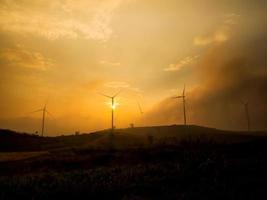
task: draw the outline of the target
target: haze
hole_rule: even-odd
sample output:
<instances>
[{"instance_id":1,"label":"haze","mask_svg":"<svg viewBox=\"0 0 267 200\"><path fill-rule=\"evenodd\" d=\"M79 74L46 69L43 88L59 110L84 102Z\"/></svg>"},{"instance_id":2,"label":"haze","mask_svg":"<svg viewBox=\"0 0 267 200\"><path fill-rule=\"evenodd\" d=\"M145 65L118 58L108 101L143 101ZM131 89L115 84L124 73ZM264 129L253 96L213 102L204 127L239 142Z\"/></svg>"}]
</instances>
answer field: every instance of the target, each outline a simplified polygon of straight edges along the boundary
<instances>
[{"instance_id":1,"label":"haze","mask_svg":"<svg viewBox=\"0 0 267 200\"><path fill-rule=\"evenodd\" d=\"M233 130L246 130L246 124L243 107L240 98L249 101L252 130L267 130L267 105L267 63L266 59L267 43L267 3L263 0L222 0L218 1L206 0L202 1L194 0L183 1L179 0L73 0L1 0L0 5L0 106L0 127L30 132L40 131L41 113L29 113L44 106L47 100L47 107L54 117L47 117L47 135L72 134L77 131L85 132L110 128L110 107L108 99L98 94L103 93L111 95L123 89L117 100L118 105L115 112L115 127L128 127L130 123L141 126L183 123L182 102L169 98L181 93L185 83L187 90L188 123ZM139 113L137 101L141 103L144 114Z\"/></svg>"}]
</instances>

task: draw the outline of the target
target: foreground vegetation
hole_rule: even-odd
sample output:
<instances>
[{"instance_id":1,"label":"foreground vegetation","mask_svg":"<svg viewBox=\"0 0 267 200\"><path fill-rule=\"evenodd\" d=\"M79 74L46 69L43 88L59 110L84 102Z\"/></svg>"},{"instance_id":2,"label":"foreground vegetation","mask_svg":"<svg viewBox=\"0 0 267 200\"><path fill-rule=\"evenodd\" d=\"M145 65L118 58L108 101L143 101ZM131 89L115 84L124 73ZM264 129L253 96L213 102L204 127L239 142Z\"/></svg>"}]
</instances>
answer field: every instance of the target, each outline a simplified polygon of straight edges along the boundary
<instances>
[{"instance_id":1,"label":"foreground vegetation","mask_svg":"<svg viewBox=\"0 0 267 200\"><path fill-rule=\"evenodd\" d=\"M267 193L266 189L267 183L267 141L265 137L237 141L235 136L235 142L221 142L208 139L190 138L178 140L172 137L158 138L149 137L141 143L139 139L127 147L122 145L121 136L115 135L113 138L106 136L96 143L78 146L66 145L56 148L47 149L49 153L42 154L24 159L0 162L0 199L236 199L267 199ZM106 144L106 148L99 148L96 144ZM113 141L112 145L107 141Z\"/></svg>"}]
</instances>

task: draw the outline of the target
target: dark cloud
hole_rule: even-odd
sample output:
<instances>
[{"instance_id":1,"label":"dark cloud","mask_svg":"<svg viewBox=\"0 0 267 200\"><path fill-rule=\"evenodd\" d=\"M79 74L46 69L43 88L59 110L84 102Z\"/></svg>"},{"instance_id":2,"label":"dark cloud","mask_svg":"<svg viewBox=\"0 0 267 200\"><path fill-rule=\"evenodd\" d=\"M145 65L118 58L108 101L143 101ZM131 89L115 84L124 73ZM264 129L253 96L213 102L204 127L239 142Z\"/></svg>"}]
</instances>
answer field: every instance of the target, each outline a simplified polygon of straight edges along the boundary
<instances>
[{"instance_id":1,"label":"dark cloud","mask_svg":"<svg viewBox=\"0 0 267 200\"><path fill-rule=\"evenodd\" d=\"M202 58L199 64L195 68L195 72L200 82L199 86L187 92L187 105L189 122L191 123L227 129L241 130L246 128L246 121L244 109L240 99L249 102L249 107L253 129L258 130L267 129L267 62L266 58L267 42L266 34L259 34L250 38L233 38L229 41L223 44L214 46L209 49ZM151 112L146 115L144 120L154 123L174 123L183 122L182 116L182 101L178 101L168 98L159 103Z\"/></svg>"}]
</instances>

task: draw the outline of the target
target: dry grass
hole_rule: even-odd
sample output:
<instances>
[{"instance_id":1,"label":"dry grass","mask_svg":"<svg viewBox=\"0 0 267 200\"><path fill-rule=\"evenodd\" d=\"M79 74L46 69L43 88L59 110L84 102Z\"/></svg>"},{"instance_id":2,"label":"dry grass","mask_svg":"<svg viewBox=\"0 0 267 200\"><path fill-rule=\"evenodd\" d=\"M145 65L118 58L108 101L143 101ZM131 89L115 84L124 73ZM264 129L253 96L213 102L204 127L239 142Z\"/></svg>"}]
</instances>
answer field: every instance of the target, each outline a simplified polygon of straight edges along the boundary
<instances>
[{"instance_id":1,"label":"dry grass","mask_svg":"<svg viewBox=\"0 0 267 200\"><path fill-rule=\"evenodd\" d=\"M45 155L49 153L50 152L44 151L38 151L36 152L4 152L0 152L0 162L13 161L21 160L37 157Z\"/></svg>"}]
</instances>

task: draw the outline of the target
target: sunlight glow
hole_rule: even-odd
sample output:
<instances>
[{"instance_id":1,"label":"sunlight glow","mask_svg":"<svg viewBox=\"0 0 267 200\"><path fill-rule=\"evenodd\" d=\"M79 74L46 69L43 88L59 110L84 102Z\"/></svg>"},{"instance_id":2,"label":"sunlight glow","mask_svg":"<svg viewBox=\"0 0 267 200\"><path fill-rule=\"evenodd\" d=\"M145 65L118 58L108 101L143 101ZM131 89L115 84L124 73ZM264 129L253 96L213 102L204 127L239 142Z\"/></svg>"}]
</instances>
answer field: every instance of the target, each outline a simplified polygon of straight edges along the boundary
<instances>
[{"instance_id":1,"label":"sunlight glow","mask_svg":"<svg viewBox=\"0 0 267 200\"><path fill-rule=\"evenodd\" d=\"M112 110L115 110L116 108L119 104L117 103L113 103L115 104L111 105Z\"/></svg>"}]
</instances>

